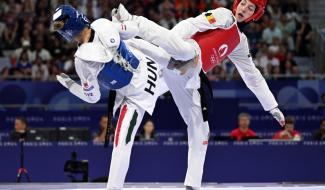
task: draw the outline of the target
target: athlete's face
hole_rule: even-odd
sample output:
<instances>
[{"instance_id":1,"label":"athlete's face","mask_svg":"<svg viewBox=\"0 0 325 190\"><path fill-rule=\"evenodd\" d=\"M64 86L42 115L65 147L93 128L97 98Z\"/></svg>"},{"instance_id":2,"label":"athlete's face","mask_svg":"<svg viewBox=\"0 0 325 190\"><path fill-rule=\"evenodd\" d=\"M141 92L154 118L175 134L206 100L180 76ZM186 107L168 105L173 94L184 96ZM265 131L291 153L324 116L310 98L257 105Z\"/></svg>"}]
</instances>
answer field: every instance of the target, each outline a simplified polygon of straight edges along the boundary
<instances>
[{"instance_id":1,"label":"athlete's face","mask_svg":"<svg viewBox=\"0 0 325 190\"><path fill-rule=\"evenodd\" d=\"M87 28L84 28L75 38L74 36L74 41L75 41L80 44L85 43L87 43L88 42L90 37L91 29L90 29L86 27Z\"/></svg>"},{"instance_id":2,"label":"athlete's face","mask_svg":"<svg viewBox=\"0 0 325 190\"><path fill-rule=\"evenodd\" d=\"M256 9L256 5L249 0L242 0L237 7L237 9L235 15L237 22L242 22L251 17L254 13Z\"/></svg>"}]
</instances>

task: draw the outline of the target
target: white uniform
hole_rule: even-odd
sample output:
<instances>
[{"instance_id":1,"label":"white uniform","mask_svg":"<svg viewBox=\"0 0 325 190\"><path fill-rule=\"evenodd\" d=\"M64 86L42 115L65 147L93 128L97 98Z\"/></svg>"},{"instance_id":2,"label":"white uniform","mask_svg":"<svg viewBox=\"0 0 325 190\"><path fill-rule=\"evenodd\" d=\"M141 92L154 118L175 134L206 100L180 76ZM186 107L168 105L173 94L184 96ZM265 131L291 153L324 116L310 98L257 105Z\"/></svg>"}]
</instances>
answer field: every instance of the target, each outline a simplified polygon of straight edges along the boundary
<instances>
[{"instance_id":1,"label":"white uniform","mask_svg":"<svg viewBox=\"0 0 325 190\"><path fill-rule=\"evenodd\" d=\"M183 119L187 125L188 139L188 144L189 148L188 153L188 166L185 179L185 186L200 187L202 180L204 163L206 154L210 130L208 122L203 118L201 102L201 96L198 90L200 87L200 79L199 74L201 70L201 66L198 66L187 71L185 75L180 75L166 68L169 62L171 56L179 60L187 60L193 58L192 55L185 57L180 53L185 49L179 46L184 41L180 38L178 42L169 41L173 44L173 51L167 53L165 50L169 47L167 42L165 48L162 44L164 40L175 39L168 35L175 35L169 31L142 17L144 22L139 25L139 36L145 40L160 46L158 47L146 42L139 40L134 44L137 48L153 58L164 67L163 71L163 75L169 90L172 94L174 100ZM192 51L193 55L197 55L199 51L199 47L195 45L195 43L189 42L190 45L183 43L186 46ZM158 34L163 34L169 38L161 39ZM150 24L147 26L142 28L142 25ZM192 49L193 45L197 47L196 49Z\"/></svg>"},{"instance_id":2,"label":"white uniform","mask_svg":"<svg viewBox=\"0 0 325 190\"><path fill-rule=\"evenodd\" d=\"M196 87L192 85L194 80L200 85L199 71L198 67L188 71L185 75L180 75L164 67L163 72L164 79L171 93L181 115L187 125L188 141L189 150L188 151L188 165L185 182L185 186L200 187L201 185L205 158L209 136L209 123L203 119L201 103L201 96L198 90L199 86ZM160 64L165 65L169 64L170 56L164 49L142 40L137 39L130 44L143 52L144 54L149 55Z\"/></svg>"},{"instance_id":3,"label":"white uniform","mask_svg":"<svg viewBox=\"0 0 325 190\"><path fill-rule=\"evenodd\" d=\"M230 51L227 55L234 63L243 79L248 87L257 97L266 111L269 111L277 107L277 103L274 97L270 91L264 79L254 64L249 54L249 49L246 36L236 29L238 38L237 44L232 43L232 47L226 47L222 46L217 49L212 48L211 52L215 55L212 55L209 63L204 63L203 57L206 49L201 47L200 41L200 35L196 38L195 34L202 33L211 29L222 29L226 31L236 24L235 18L229 10L222 8L209 11L195 18L190 18L179 23L170 31L143 17L139 16L130 16L124 8L119 6L120 21L133 21L138 25L139 31L138 36L145 40L161 47L171 56L177 60L187 61L199 55L199 63L197 67L190 70L184 75L178 75L172 72L164 70L164 78L171 92L179 110L184 120L188 126L188 139L189 143L188 164L188 168L184 184L187 186L200 187L202 179L204 162L207 148L209 131L208 122L205 122L202 116L201 108L200 95L197 90L200 86L200 82L199 73L204 64L212 65L210 64L220 63L222 57L226 56L225 52ZM144 44L137 47L147 54L155 58L162 66L166 67L168 62L161 60L163 54L155 56L159 50ZM212 34L204 34L204 38ZM217 60L212 56L219 56ZM231 39L233 37L223 36ZM213 40L208 42L213 44Z\"/></svg>"},{"instance_id":4,"label":"white uniform","mask_svg":"<svg viewBox=\"0 0 325 190\"><path fill-rule=\"evenodd\" d=\"M212 10L202 14L194 18L190 18L182 21L175 26L171 31L161 27L143 17L134 16L133 19L138 25L139 29L139 36L150 42L160 46L165 50L173 57L178 60L187 60L196 56L196 54L202 55L206 49L200 48L198 43L191 38L197 33L215 29L224 29L226 34L227 29L236 24L235 18L230 10L223 8L217 8L219 9ZM257 68L256 68L251 56L250 56L248 43L246 35L238 30L239 38L239 42L231 52L229 51L228 57L235 65L248 88L254 93L262 105L265 111L269 111L278 106L278 105L265 80ZM200 58L200 65L204 67L212 63L202 62ZM218 64L223 60L221 59L216 63ZM232 37L227 36L231 40Z\"/></svg>"},{"instance_id":5,"label":"white uniform","mask_svg":"<svg viewBox=\"0 0 325 190\"><path fill-rule=\"evenodd\" d=\"M91 28L94 32L92 42L81 44L75 54L75 67L78 75L81 81L80 85L69 79L58 76L58 80L69 89L69 91L86 102L95 103L101 98L100 86L116 90L117 96L115 105L115 109L121 107L120 114L116 128L115 135L114 144L107 187L109 189L122 189L129 165L131 151L135 136L145 112L152 114L157 99L161 94L161 90L166 92L166 85L161 77L161 70L158 64L152 59L128 44L132 42L132 39L125 42L120 39L120 33L124 38L128 37L123 25L117 25L106 19L98 19L91 24Z\"/></svg>"},{"instance_id":6,"label":"white uniform","mask_svg":"<svg viewBox=\"0 0 325 190\"><path fill-rule=\"evenodd\" d=\"M227 53L229 59L233 62L242 78L247 86L256 96L260 102L263 107L265 111L269 111L277 107L278 105L264 78L256 67L253 61L249 51L249 47L247 38L245 34L238 30L239 38L239 43L235 45L234 50ZM178 34L185 39L191 37L198 32L204 32L208 30L215 29L219 29L227 35L227 31L236 21L231 11L227 9L223 8L217 8L219 9L212 10L202 14L194 18L187 19L181 22L174 27L172 31ZM227 39L236 40L235 34L228 32ZM204 66L212 63L202 63ZM201 49L203 54L204 49ZM220 61L224 58L223 56ZM220 62L216 63L219 64Z\"/></svg>"}]
</instances>

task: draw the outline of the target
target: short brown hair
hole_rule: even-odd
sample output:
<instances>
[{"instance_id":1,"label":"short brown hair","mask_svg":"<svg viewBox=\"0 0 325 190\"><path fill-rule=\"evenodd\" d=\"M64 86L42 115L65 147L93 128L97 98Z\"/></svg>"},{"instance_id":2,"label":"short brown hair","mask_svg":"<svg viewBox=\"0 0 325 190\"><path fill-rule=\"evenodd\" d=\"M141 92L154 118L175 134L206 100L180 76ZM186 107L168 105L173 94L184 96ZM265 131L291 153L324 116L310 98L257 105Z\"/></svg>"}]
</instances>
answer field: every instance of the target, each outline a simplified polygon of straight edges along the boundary
<instances>
[{"instance_id":1,"label":"short brown hair","mask_svg":"<svg viewBox=\"0 0 325 190\"><path fill-rule=\"evenodd\" d=\"M250 121L251 117L250 114L245 112L243 112L238 115L238 120L243 117L247 117Z\"/></svg>"},{"instance_id":2,"label":"short brown hair","mask_svg":"<svg viewBox=\"0 0 325 190\"><path fill-rule=\"evenodd\" d=\"M295 120L294 117L290 116L287 116L285 119L286 124L295 124Z\"/></svg>"},{"instance_id":3,"label":"short brown hair","mask_svg":"<svg viewBox=\"0 0 325 190\"><path fill-rule=\"evenodd\" d=\"M25 118L21 116L17 117L15 119L20 121L27 126L27 122L26 118Z\"/></svg>"}]
</instances>

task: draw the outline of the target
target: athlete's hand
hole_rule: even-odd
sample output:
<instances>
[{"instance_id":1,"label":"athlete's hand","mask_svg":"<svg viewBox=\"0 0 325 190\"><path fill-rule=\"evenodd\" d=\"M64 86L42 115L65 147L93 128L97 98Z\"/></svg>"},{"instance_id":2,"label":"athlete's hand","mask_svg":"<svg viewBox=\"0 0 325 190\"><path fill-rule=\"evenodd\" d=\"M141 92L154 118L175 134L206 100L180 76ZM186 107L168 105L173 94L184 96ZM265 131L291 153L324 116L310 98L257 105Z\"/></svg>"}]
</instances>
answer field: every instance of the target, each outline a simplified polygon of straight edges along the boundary
<instances>
[{"instance_id":1,"label":"athlete's hand","mask_svg":"<svg viewBox=\"0 0 325 190\"><path fill-rule=\"evenodd\" d=\"M285 119L284 115L279 108L275 108L269 111L269 112L279 123L283 128L285 124Z\"/></svg>"},{"instance_id":2,"label":"athlete's hand","mask_svg":"<svg viewBox=\"0 0 325 190\"><path fill-rule=\"evenodd\" d=\"M75 82L67 75L64 73L60 73L62 74L56 75L57 80L65 87L69 89Z\"/></svg>"}]
</instances>

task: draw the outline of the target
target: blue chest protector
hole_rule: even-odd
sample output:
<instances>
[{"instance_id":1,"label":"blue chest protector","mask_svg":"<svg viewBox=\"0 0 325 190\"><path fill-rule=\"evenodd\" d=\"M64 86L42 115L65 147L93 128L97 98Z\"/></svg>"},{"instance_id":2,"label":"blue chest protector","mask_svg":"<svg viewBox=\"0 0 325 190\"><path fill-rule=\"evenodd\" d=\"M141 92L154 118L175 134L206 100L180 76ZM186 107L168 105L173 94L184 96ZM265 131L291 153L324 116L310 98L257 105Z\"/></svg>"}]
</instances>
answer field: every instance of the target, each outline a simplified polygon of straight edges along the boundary
<instances>
[{"instance_id":1,"label":"blue chest protector","mask_svg":"<svg viewBox=\"0 0 325 190\"><path fill-rule=\"evenodd\" d=\"M124 69L120 64L114 62L114 60L109 61L111 62L105 63L104 67L100 72L97 77L100 85L101 85L106 88L111 89L120 89L129 84L133 76L133 72ZM132 52L128 50L124 42L122 40L117 50L117 51L123 58L129 62L133 69L137 68L139 64L139 61Z\"/></svg>"}]
</instances>

